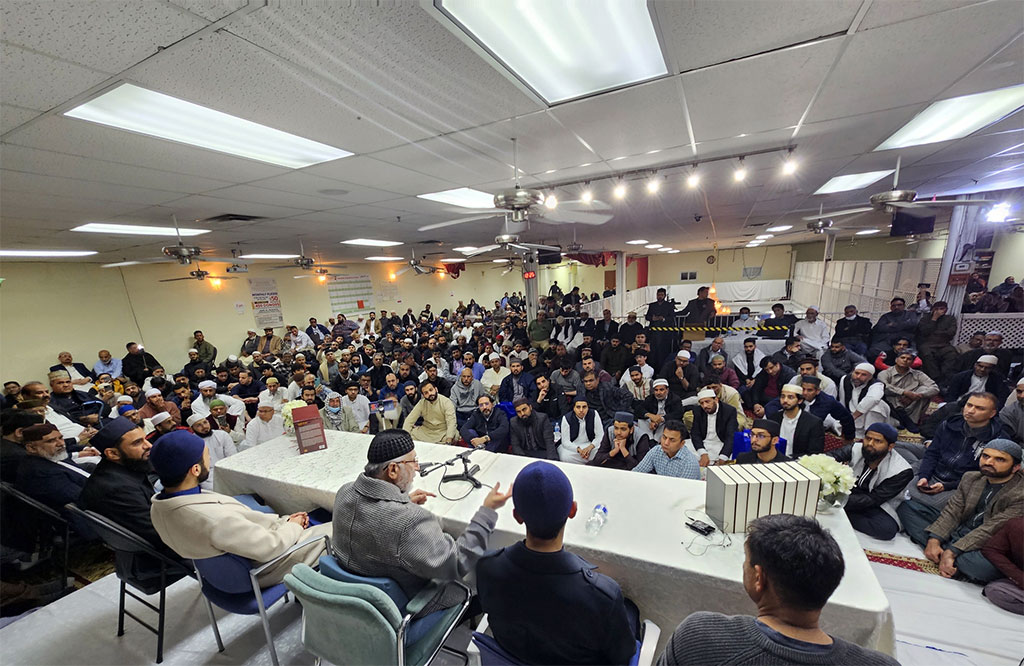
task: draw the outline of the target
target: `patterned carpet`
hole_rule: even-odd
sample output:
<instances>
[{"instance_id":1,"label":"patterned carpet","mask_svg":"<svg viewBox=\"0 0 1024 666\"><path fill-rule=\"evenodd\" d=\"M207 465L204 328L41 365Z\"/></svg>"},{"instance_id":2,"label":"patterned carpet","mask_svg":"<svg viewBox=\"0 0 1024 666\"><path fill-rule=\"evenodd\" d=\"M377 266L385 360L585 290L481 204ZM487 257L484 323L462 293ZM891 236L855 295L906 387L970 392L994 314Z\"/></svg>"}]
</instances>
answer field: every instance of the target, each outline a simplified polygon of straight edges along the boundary
<instances>
[{"instance_id":1,"label":"patterned carpet","mask_svg":"<svg viewBox=\"0 0 1024 666\"><path fill-rule=\"evenodd\" d=\"M938 566L926 559L871 550L865 549L864 551L869 561L897 567L908 570L932 574L940 577Z\"/></svg>"}]
</instances>

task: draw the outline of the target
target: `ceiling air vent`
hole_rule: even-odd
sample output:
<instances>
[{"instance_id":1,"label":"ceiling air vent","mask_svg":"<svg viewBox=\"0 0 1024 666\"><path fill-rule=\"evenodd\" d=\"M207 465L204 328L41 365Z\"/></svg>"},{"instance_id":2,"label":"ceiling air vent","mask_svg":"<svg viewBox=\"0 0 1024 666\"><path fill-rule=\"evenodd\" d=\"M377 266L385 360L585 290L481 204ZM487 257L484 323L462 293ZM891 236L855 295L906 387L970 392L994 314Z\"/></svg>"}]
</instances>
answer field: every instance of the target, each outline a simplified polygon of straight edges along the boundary
<instances>
[{"instance_id":1,"label":"ceiling air vent","mask_svg":"<svg viewBox=\"0 0 1024 666\"><path fill-rule=\"evenodd\" d=\"M245 222L266 219L262 216L255 216L239 214L222 214L201 220L201 222L221 223L234 221Z\"/></svg>"}]
</instances>

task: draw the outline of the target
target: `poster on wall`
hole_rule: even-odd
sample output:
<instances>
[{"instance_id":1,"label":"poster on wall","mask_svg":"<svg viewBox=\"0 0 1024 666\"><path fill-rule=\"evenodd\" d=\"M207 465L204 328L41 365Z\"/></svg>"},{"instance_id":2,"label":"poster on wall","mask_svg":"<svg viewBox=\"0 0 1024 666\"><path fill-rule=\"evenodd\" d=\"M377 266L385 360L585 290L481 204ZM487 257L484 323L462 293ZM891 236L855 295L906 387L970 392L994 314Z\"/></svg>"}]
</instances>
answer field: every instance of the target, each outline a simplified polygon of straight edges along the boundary
<instances>
[{"instance_id":1,"label":"poster on wall","mask_svg":"<svg viewBox=\"0 0 1024 666\"><path fill-rule=\"evenodd\" d=\"M374 309L374 295L373 286L369 275L332 275L327 283L327 288L332 314L341 313L345 314Z\"/></svg>"},{"instance_id":2,"label":"poster on wall","mask_svg":"<svg viewBox=\"0 0 1024 666\"><path fill-rule=\"evenodd\" d=\"M261 330L267 327L283 327L283 317L280 299L275 278L248 278L250 288L254 318L257 330Z\"/></svg>"}]
</instances>

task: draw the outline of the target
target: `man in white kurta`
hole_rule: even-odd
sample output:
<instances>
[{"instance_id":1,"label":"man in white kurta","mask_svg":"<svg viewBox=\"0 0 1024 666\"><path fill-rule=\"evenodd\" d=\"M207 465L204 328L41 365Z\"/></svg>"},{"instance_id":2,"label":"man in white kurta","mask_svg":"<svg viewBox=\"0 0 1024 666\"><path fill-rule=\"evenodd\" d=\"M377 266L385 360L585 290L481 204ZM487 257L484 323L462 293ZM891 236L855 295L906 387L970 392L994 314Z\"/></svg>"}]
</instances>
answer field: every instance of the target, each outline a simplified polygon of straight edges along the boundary
<instances>
[{"instance_id":1,"label":"man in white kurta","mask_svg":"<svg viewBox=\"0 0 1024 666\"><path fill-rule=\"evenodd\" d=\"M271 377L266 380L267 388L260 392L258 396L260 403L266 402L272 406L275 412L280 413L282 405L286 402L285 390L281 388L279 380L275 377Z\"/></svg>"},{"instance_id":2,"label":"man in white kurta","mask_svg":"<svg viewBox=\"0 0 1024 666\"><path fill-rule=\"evenodd\" d=\"M811 353L820 358L824 350L830 345L831 333L828 324L818 319L818 310L815 305L806 309L805 319L798 321L794 327L794 334L800 338L802 352Z\"/></svg>"},{"instance_id":3,"label":"man in white kurta","mask_svg":"<svg viewBox=\"0 0 1024 666\"><path fill-rule=\"evenodd\" d=\"M501 383L503 379L511 374L509 368L502 366L502 358L500 354L496 353L491 353L488 358L489 367L484 372L480 380L484 390L493 396L497 395Z\"/></svg>"},{"instance_id":4,"label":"man in white kurta","mask_svg":"<svg viewBox=\"0 0 1024 666\"><path fill-rule=\"evenodd\" d=\"M257 417L251 420L246 426L245 439L240 445L243 450L253 447L285 434L284 424L282 416L276 412L272 404L261 399L257 411Z\"/></svg>"},{"instance_id":5,"label":"man in white kurta","mask_svg":"<svg viewBox=\"0 0 1024 666\"><path fill-rule=\"evenodd\" d=\"M862 440L866 428L875 423L883 422L887 424L890 413L889 405L884 401L884 384L874 379L875 368L870 363L862 363L857 365L849 375L844 376L840 383L838 400L850 411L854 419L856 430L856 437Z\"/></svg>"},{"instance_id":6,"label":"man in white kurta","mask_svg":"<svg viewBox=\"0 0 1024 666\"><path fill-rule=\"evenodd\" d=\"M242 418L245 413L245 403L232 396L216 393L217 384L212 380L207 380L199 383L200 397L192 402L192 413L204 416L209 416L210 412L210 404L213 400L218 399L222 401L227 407L227 413Z\"/></svg>"}]
</instances>

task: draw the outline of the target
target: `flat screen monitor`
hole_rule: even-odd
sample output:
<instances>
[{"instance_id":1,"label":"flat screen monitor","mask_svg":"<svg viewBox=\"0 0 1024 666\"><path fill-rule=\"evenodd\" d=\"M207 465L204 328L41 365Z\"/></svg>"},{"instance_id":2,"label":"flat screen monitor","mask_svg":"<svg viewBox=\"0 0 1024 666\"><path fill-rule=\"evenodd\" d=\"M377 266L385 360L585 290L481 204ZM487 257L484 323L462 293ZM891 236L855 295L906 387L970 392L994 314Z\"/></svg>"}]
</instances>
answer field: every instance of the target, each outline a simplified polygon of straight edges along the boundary
<instances>
[{"instance_id":1,"label":"flat screen monitor","mask_svg":"<svg viewBox=\"0 0 1024 666\"><path fill-rule=\"evenodd\" d=\"M933 232L936 218L936 212L926 208L918 209L901 209L892 215L892 226L890 230L890 236L899 237L914 235L928 234Z\"/></svg>"}]
</instances>

